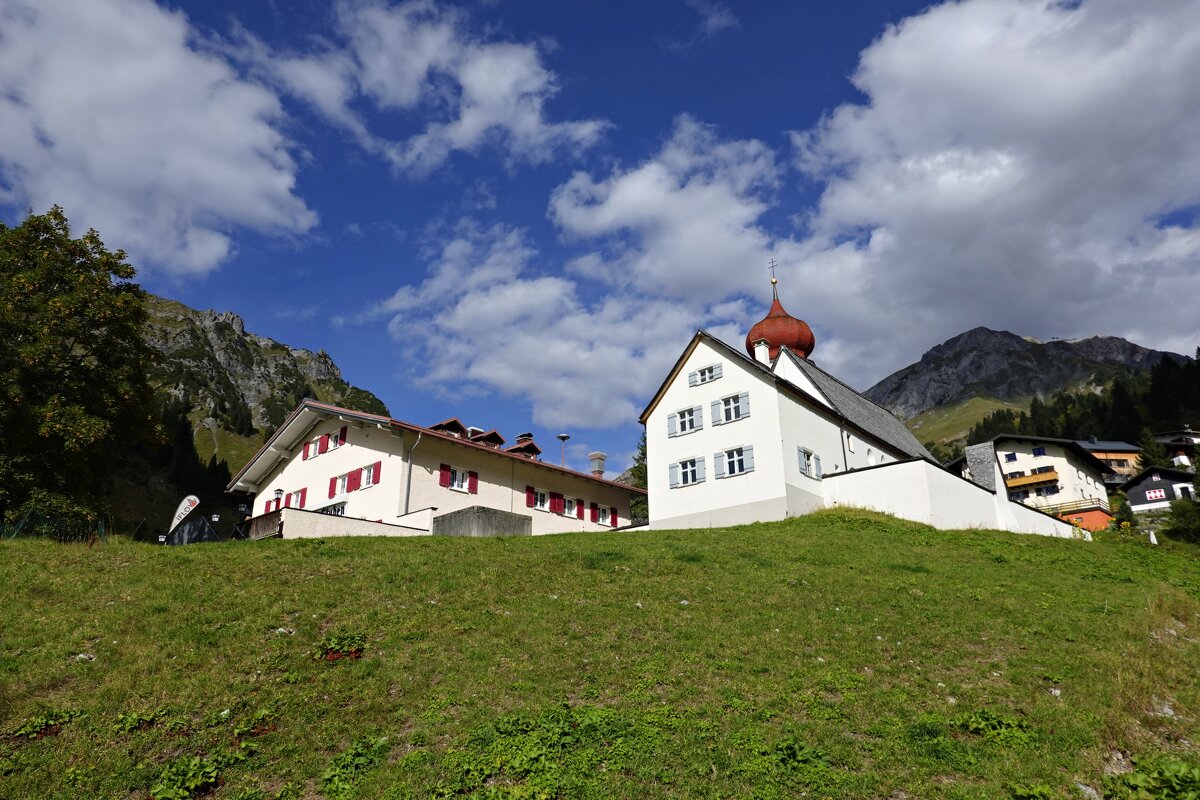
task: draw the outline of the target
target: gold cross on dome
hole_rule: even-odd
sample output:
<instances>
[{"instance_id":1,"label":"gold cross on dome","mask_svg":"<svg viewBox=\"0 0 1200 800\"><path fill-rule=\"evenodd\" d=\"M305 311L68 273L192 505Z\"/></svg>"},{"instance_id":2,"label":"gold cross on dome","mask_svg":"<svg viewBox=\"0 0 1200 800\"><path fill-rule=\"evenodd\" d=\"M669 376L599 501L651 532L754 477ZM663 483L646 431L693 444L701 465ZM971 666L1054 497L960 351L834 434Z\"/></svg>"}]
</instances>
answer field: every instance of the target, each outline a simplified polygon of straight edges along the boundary
<instances>
[{"instance_id":1,"label":"gold cross on dome","mask_svg":"<svg viewBox=\"0 0 1200 800\"><path fill-rule=\"evenodd\" d=\"M776 260L772 258L769 263L769 269L772 275L771 281L774 285L776 282L775 270L777 266Z\"/></svg>"}]
</instances>

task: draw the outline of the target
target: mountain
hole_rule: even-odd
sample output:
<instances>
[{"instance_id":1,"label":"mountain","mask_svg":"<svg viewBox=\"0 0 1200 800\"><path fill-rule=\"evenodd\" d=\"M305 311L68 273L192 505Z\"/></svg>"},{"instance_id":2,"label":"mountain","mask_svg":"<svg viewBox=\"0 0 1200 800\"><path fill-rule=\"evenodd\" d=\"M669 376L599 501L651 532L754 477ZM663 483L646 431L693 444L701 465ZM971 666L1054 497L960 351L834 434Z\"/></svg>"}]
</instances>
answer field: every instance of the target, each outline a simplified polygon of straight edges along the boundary
<instances>
[{"instance_id":1,"label":"mountain","mask_svg":"<svg viewBox=\"0 0 1200 800\"><path fill-rule=\"evenodd\" d=\"M1077 340L1041 341L979 326L930 349L918 361L888 376L863 393L904 420L922 441L948 441L963 437L971 425L996 408L1026 408L1034 396L1044 398L1060 390L1103 386L1119 374L1147 369L1167 357L1184 363L1185 356L1146 348L1117 337L1098 336Z\"/></svg>"},{"instance_id":2,"label":"mountain","mask_svg":"<svg viewBox=\"0 0 1200 800\"><path fill-rule=\"evenodd\" d=\"M243 319L232 312L198 311L177 302L151 295L146 303L149 316L144 339L158 355L158 361L147 374L164 407L163 424L168 441L161 451L124 453L110 494L116 514L126 520L144 519L152 526L160 524L184 495L195 492L209 508L232 509L231 499L221 495L229 471L236 472L302 398L309 396L325 402L385 415L389 410L374 394L348 384L328 353L297 348L246 331Z\"/></svg>"}]
</instances>

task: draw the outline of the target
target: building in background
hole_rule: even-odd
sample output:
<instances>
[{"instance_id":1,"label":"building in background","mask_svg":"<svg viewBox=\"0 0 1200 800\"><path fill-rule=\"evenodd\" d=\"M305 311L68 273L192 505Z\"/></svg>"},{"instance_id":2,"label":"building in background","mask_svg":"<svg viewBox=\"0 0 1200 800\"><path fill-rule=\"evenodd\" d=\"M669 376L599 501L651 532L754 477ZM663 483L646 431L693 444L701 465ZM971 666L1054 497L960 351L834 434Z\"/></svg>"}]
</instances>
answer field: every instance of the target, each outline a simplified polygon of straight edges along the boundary
<instances>
[{"instance_id":1,"label":"building in background","mask_svg":"<svg viewBox=\"0 0 1200 800\"><path fill-rule=\"evenodd\" d=\"M1200 433L1191 429L1190 425L1186 425L1182 430L1161 432L1153 434L1156 441L1164 445L1168 456L1176 467L1190 468L1196 464L1196 448L1200 441Z\"/></svg>"},{"instance_id":2,"label":"building in background","mask_svg":"<svg viewBox=\"0 0 1200 800\"><path fill-rule=\"evenodd\" d=\"M1009 501L1008 492L995 490L999 467L990 490L943 469L893 414L873 403L810 360L815 341L810 327L783 310L772 280L774 297L768 314L746 335L746 355L702 330L695 334L640 417L646 428L650 528L705 528L781 519L837 506L864 507L948 529L977 527L1061 536L1072 536L1072 526L1038 511Z\"/></svg>"},{"instance_id":3,"label":"building in background","mask_svg":"<svg viewBox=\"0 0 1200 800\"><path fill-rule=\"evenodd\" d=\"M1118 490L1121 486L1138 472L1137 465L1141 450L1138 446L1126 442L1099 440L1094 436L1084 440L1076 440L1077 444L1106 465L1107 469L1103 477L1106 489L1110 492Z\"/></svg>"},{"instance_id":4,"label":"building in background","mask_svg":"<svg viewBox=\"0 0 1200 800\"><path fill-rule=\"evenodd\" d=\"M1194 485L1195 473L1182 469L1166 467L1150 467L1133 477L1122 486L1131 509L1135 512L1142 512L1168 508L1172 500L1180 499L1195 499Z\"/></svg>"},{"instance_id":5,"label":"building in background","mask_svg":"<svg viewBox=\"0 0 1200 800\"><path fill-rule=\"evenodd\" d=\"M605 479L605 454L593 453L590 475L539 460L541 451L530 434L519 434L511 447L497 431L469 427L453 418L427 428L377 415L358 412L305 399L231 481L228 491L255 495L254 516L280 513L268 522L251 523L254 531L283 521L283 536L323 536L350 533L368 535L427 535L438 529L438 517L474 507L529 519L528 530L534 534L612 529L629 523L630 501L644 491ZM521 532L507 527L504 533Z\"/></svg>"},{"instance_id":6,"label":"building in background","mask_svg":"<svg viewBox=\"0 0 1200 800\"><path fill-rule=\"evenodd\" d=\"M1043 511L1090 530L1105 529L1112 520L1104 479L1108 466L1074 440L1011 434L1002 434L985 443L968 446L965 456L952 464L966 478L989 487L994 465L998 465L1003 477L1003 485L993 487L1007 492L1009 499Z\"/></svg>"}]
</instances>

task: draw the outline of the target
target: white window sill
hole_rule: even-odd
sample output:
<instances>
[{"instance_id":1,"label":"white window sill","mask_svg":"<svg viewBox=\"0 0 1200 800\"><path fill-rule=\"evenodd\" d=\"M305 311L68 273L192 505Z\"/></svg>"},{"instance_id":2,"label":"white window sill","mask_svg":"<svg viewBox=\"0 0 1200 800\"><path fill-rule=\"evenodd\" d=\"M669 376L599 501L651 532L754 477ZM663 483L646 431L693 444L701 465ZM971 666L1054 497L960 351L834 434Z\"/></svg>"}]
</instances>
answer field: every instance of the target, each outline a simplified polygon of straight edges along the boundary
<instances>
[{"instance_id":1,"label":"white window sill","mask_svg":"<svg viewBox=\"0 0 1200 800\"><path fill-rule=\"evenodd\" d=\"M716 479L734 478L746 475L751 473L755 470L751 469L747 469L740 472L734 473L726 473L721 475L717 475Z\"/></svg>"}]
</instances>

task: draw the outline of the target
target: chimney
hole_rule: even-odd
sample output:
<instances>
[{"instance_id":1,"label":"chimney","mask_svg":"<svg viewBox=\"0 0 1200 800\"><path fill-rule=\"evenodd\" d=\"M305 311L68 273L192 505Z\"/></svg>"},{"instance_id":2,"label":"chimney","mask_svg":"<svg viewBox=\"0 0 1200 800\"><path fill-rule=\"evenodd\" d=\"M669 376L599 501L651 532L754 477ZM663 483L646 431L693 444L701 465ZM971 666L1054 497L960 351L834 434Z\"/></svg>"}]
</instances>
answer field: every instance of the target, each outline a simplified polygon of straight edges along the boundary
<instances>
[{"instance_id":1,"label":"chimney","mask_svg":"<svg viewBox=\"0 0 1200 800\"><path fill-rule=\"evenodd\" d=\"M468 438L472 439L484 433L484 429L474 426L468 426L467 431Z\"/></svg>"},{"instance_id":2,"label":"chimney","mask_svg":"<svg viewBox=\"0 0 1200 800\"><path fill-rule=\"evenodd\" d=\"M592 451L588 456L591 466L592 475L597 478L603 478L605 469L607 454L599 451Z\"/></svg>"},{"instance_id":3,"label":"chimney","mask_svg":"<svg viewBox=\"0 0 1200 800\"><path fill-rule=\"evenodd\" d=\"M516 435L517 444L521 444L533 440L533 434L530 432L523 432Z\"/></svg>"},{"instance_id":4,"label":"chimney","mask_svg":"<svg viewBox=\"0 0 1200 800\"><path fill-rule=\"evenodd\" d=\"M766 339L758 339L753 344L755 360L770 367L770 345Z\"/></svg>"}]
</instances>

